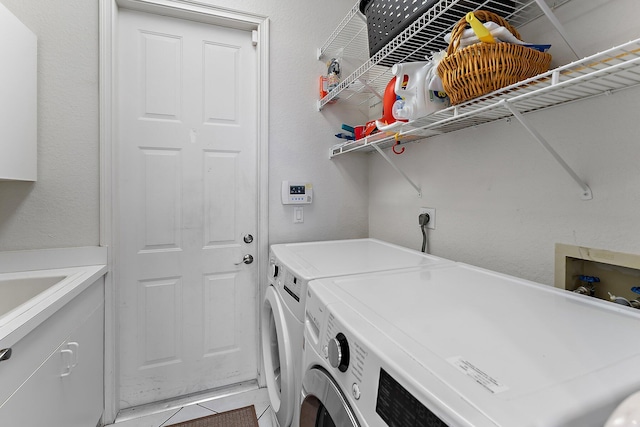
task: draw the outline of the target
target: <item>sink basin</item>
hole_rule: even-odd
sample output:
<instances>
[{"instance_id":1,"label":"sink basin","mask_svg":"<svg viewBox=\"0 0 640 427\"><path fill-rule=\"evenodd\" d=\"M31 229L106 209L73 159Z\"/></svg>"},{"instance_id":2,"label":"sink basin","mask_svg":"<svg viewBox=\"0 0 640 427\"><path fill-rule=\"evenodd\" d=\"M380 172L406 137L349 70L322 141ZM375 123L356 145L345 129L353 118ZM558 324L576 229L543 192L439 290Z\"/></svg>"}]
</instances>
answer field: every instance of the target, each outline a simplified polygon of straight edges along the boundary
<instances>
[{"instance_id":1,"label":"sink basin","mask_svg":"<svg viewBox=\"0 0 640 427\"><path fill-rule=\"evenodd\" d=\"M39 270L5 273L0 274L0 349L9 348L32 331L107 272L107 267L103 265L90 265L57 269Z\"/></svg>"},{"instance_id":2,"label":"sink basin","mask_svg":"<svg viewBox=\"0 0 640 427\"><path fill-rule=\"evenodd\" d=\"M0 280L0 317L18 307L49 288L65 279L68 276L55 276L51 277L32 277Z\"/></svg>"}]
</instances>

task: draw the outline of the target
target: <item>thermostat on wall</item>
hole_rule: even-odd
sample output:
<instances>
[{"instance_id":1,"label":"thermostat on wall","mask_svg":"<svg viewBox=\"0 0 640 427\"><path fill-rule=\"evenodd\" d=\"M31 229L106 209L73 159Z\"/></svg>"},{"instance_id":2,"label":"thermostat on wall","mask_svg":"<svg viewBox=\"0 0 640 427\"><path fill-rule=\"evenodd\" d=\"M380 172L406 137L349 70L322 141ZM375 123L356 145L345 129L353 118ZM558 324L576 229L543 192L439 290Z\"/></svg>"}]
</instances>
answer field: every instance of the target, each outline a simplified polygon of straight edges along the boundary
<instances>
[{"instance_id":1,"label":"thermostat on wall","mask_svg":"<svg viewBox=\"0 0 640 427\"><path fill-rule=\"evenodd\" d=\"M296 182L282 181L281 198L283 205L292 204L311 204L313 200L313 195L312 184L308 182Z\"/></svg>"}]
</instances>

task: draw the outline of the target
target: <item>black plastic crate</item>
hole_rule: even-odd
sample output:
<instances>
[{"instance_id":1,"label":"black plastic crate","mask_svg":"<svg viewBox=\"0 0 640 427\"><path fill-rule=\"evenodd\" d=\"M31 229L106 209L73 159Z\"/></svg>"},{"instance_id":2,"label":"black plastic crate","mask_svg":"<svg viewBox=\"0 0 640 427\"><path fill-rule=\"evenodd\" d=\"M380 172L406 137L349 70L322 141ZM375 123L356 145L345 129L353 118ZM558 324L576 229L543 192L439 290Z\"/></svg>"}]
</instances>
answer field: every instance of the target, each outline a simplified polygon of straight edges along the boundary
<instances>
[{"instance_id":1,"label":"black plastic crate","mask_svg":"<svg viewBox=\"0 0 640 427\"><path fill-rule=\"evenodd\" d=\"M437 3L441 0L360 0L359 9L367 18L369 53L371 57ZM505 18L514 11L514 0L461 0L438 19L450 27L469 11L484 9L492 11ZM434 46L439 48L447 48L444 40L437 40ZM397 61L390 59L381 61L381 65L391 66ZM420 53L420 59L410 58L410 60L425 60L424 55Z\"/></svg>"}]
</instances>

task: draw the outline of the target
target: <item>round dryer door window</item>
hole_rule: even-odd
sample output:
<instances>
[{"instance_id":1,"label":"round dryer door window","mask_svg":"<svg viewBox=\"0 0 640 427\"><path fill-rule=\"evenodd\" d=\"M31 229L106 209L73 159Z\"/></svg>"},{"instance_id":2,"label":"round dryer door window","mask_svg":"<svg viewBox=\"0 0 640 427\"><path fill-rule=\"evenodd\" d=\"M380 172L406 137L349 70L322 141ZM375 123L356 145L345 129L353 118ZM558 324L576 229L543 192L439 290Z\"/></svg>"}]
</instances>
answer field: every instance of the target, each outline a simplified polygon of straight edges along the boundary
<instances>
[{"instance_id":1,"label":"round dryer door window","mask_svg":"<svg viewBox=\"0 0 640 427\"><path fill-rule=\"evenodd\" d=\"M335 381L328 372L319 367L314 367L306 372L303 381L303 398L300 417L300 427L361 427L344 395Z\"/></svg>"},{"instance_id":2,"label":"round dryer door window","mask_svg":"<svg viewBox=\"0 0 640 427\"><path fill-rule=\"evenodd\" d=\"M282 304L273 287L269 286L266 291L262 313L262 343L265 378L271 405L277 417L280 426L290 426L293 416L293 405L295 404L293 378L293 365L291 343L286 337L288 337Z\"/></svg>"}]
</instances>

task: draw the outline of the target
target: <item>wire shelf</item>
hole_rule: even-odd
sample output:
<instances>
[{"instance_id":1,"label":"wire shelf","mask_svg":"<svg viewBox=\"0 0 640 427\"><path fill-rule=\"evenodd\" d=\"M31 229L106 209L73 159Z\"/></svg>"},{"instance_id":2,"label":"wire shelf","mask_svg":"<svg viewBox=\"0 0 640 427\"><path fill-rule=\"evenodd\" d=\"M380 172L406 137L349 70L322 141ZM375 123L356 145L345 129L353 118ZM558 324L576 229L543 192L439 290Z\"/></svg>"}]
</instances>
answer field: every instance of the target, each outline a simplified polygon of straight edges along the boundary
<instances>
[{"instance_id":1,"label":"wire shelf","mask_svg":"<svg viewBox=\"0 0 640 427\"><path fill-rule=\"evenodd\" d=\"M401 143L422 139L506 118L513 115L507 106L508 103L521 113L527 113L598 96L605 95L640 85L640 38L627 43L568 64L462 104L445 109L411 122L397 126ZM354 151L372 151L375 144L380 148L386 148L396 143L396 137L380 133L367 138L331 148L331 157Z\"/></svg>"},{"instance_id":2,"label":"wire shelf","mask_svg":"<svg viewBox=\"0 0 640 427\"><path fill-rule=\"evenodd\" d=\"M364 61L368 60L368 50L367 27L366 19L359 11L357 2L333 32L322 47L318 51L318 59L322 59L327 60L334 57L345 56L363 60Z\"/></svg>"},{"instance_id":3,"label":"wire shelf","mask_svg":"<svg viewBox=\"0 0 640 427\"><path fill-rule=\"evenodd\" d=\"M319 51L318 58L327 58L341 56L359 58L365 62L351 74L342 80L340 84L319 101L318 105L320 109L333 100L350 100L356 95L357 104L380 97L392 76L390 67L381 65L408 62L423 61L437 51L446 49L447 45L444 41L444 35L448 33L456 22L451 16L463 17L469 10L486 8L499 14L517 28L543 15L535 0L514 0L514 8L509 12L486 6L492 0L441 0L370 58L369 59L366 21L359 11L357 2ZM547 4L553 8L560 6L571 0L546 0Z\"/></svg>"}]
</instances>

